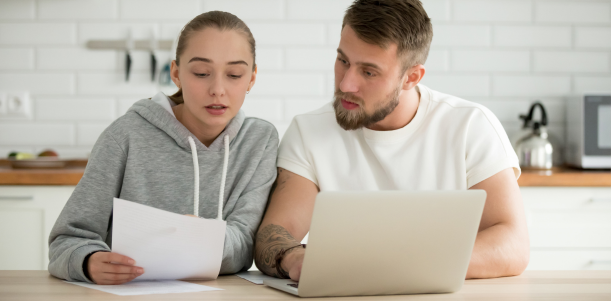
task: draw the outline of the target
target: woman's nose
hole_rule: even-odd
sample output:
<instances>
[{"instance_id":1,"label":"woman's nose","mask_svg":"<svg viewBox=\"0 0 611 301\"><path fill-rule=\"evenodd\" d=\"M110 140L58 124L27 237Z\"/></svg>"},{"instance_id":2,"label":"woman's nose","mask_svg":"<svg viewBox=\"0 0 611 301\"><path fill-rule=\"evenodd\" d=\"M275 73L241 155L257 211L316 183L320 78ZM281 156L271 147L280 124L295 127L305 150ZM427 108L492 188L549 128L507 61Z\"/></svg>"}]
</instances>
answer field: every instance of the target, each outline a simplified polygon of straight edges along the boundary
<instances>
[{"instance_id":1,"label":"woman's nose","mask_svg":"<svg viewBox=\"0 0 611 301\"><path fill-rule=\"evenodd\" d=\"M215 77L212 82L211 87L210 85L209 92L210 96L212 96L221 97L225 95L225 91L222 79L218 77Z\"/></svg>"}]
</instances>

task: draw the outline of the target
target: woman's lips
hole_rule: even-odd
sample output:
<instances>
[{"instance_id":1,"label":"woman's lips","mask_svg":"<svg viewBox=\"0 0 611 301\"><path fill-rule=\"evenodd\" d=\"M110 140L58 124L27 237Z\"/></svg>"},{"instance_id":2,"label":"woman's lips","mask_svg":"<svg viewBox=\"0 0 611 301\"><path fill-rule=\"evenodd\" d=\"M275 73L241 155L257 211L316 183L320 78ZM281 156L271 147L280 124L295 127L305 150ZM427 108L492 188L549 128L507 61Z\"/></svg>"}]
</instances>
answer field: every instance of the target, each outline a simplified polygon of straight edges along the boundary
<instances>
[{"instance_id":1,"label":"woman's lips","mask_svg":"<svg viewBox=\"0 0 611 301\"><path fill-rule=\"evenodd\" d=\"M206 106L205 108L207 112L213 115L220 115L224 114L227 109L227 107L226 106L213 104L213 105Z\"/></svg>"},{"instance_id":2,"label":"woman's lips","mask_svg":"<svg viewBox=\"0 0 611 301\"><path fill-rule=\"evenodd\" d=\"M342 106L346 109L349 110L357 109L359 106L359 105L348 101L344 99L341 99Z\"/></svg>"}]
</instances>

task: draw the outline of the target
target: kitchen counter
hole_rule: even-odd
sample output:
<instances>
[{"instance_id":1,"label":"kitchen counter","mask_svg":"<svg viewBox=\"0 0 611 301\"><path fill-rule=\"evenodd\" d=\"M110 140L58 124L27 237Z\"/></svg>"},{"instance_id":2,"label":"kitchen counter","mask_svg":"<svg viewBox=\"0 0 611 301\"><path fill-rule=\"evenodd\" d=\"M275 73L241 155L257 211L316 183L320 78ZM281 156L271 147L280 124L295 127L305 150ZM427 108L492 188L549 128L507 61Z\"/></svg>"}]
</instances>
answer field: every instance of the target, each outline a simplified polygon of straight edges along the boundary
<instances>
[{"instance_id":1,"label":"kitchen counter","mask_svg":"<svg viewBox=\"0 0 611 301\"><path fill-rule=\"evenodd\" d=\"M77 185L83 175L87 161L88 160L74 160L68 161L65 168L57 169L13 169L8 160L0 160L0 185L68 185L73 186Z\"/></svg>"},{"instance_id":2,"label":"kitchen counter","mask_svg":"<svg viewBox=\"0 0 611 301\"><path fill-rule=\"evenodd\" d=\"M611 170L582 170L562 167L553 169L548 171L524 170L517 183L522 187L536 186L541 187L570 186L577 187L611 187ZM87 162L86 160L77 160L69 161L66 168L58 169L12 169L7 160L0 160L0 185L76 185L82 176Z\"/></svg>"},{"instance_id":3,"label":"kitchen counter","mask_svg":"<svg viewBox=\"0 0 611 301\"><path fill-rule=\"evenodd\" d=\"M466 280L463 287L457 293L445 294L370 296L358 297L358 300L510 300L581 300L611 300L611 271L526 271L521 276L490 279ZM0 299L7 300L165 300L297 300L301 298L261 285L255 285L234 275L222 276L212 281L188 281L195 283L223 289L219 291L131 296L119 296L104 292L66 283L49 275L47 271L17 271L0 271ZM354 300L356 297L335 297L333 298L317 298L314 300Z\"/></svg>"},{"instance_id":4,"label":"kitchen counter","mask_svg":"<svg viewBox=\"0 0 611 301\"><path fill-rule=\"evenodd\" d=\"M524 187L534 186L543 187L554 187L558 186L569 187L611 187L611 170L586 170L563 167L556 167L551 170L540 171L536 170L522 170L522 173L518 181L519 186Z\"/></svg>"}]
</instances>

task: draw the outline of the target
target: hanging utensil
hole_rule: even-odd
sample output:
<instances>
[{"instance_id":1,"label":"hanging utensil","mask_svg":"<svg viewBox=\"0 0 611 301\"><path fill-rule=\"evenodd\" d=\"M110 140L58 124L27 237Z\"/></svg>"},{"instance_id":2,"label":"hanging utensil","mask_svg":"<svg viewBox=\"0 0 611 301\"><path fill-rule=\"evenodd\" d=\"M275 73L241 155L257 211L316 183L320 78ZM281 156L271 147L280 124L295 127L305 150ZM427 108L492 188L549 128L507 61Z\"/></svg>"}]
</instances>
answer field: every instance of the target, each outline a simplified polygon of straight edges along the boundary
<instances>
[{"instance_id":1,"label":"hanging utensil","mask_svg":"<svg viewBox=\"0 0 611 301\"><path fill-rule=\"evenodd\" d=\"M173 40L172 46L170 50L170 56L169 60L165 63L161 69L159 77L159 83L162 85L170 86L174 86L172 81L170 71L171 73L171 64L174 59L175 59L176 47L177 49L178 37Z\"/></svg>"},{"instance_id":2,"label":"hanging utensil","mask_svg":"<svg viewBox=\"0 0 611 301\"><path fill-rule=\"evenodd\" d=\"M155 81L156 72L157 68L157 61L156 57L155 52L158 48L158 42L156 32L154 28L152 31L150 42L149 40L150 46L149 44L150 50L150 64L151 78L151 82Z\"/></svg>"},{"instance_id":3,"label":"hanging utensil","mask_svg":"<svg viewBox=\"0 0 611 301\"><path fill-rule=\"evenodd\" d=\"M126 42L126 50L125 71L125 81L129 83L129 79L131 70L132 60L130 52L135 48L134 41L132 38L130 29L128 29L128 32Z\"/></svg>"}]
</instances>

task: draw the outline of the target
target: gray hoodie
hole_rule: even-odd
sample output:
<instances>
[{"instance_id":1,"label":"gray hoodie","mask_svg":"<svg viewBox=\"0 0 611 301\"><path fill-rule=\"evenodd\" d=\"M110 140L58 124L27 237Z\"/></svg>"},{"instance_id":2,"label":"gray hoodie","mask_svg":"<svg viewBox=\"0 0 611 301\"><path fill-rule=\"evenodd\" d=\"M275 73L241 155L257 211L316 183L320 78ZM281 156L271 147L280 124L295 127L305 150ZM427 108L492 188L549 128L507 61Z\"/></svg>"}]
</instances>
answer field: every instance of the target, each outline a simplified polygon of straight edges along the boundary
<instances>
[{"instance_id":1,"label":"gray hoodie","mask_svg":"<svg viewBox=\"0 0 611 301\"><path fill-rule=\"evenodd\" d=\"M84 174L54 225L49 238L49 272L56 277L72 281L90 281L83 272L83 262L85 257L95 251L110 251L112 240L112 207L114 197L139 203L180 214L194 214L195 178L194 162L199 161L199 217L217 219L219 208L227 225L220 274L226 274L248 269L252 263L253 239L265 209L270 189L276 177L276 160L279 135L273 125L260 119L245 117L241 110L208 148L193 136L175 117L171 109L175 104L161 92L150 99L144 99L135 103L126 114L115 121L101 134L93 149ZM222 178L225 152L228 151L226 181ZM223 205L219 206L220 187L224 181Z\"/></svg>"}]
</instances>

